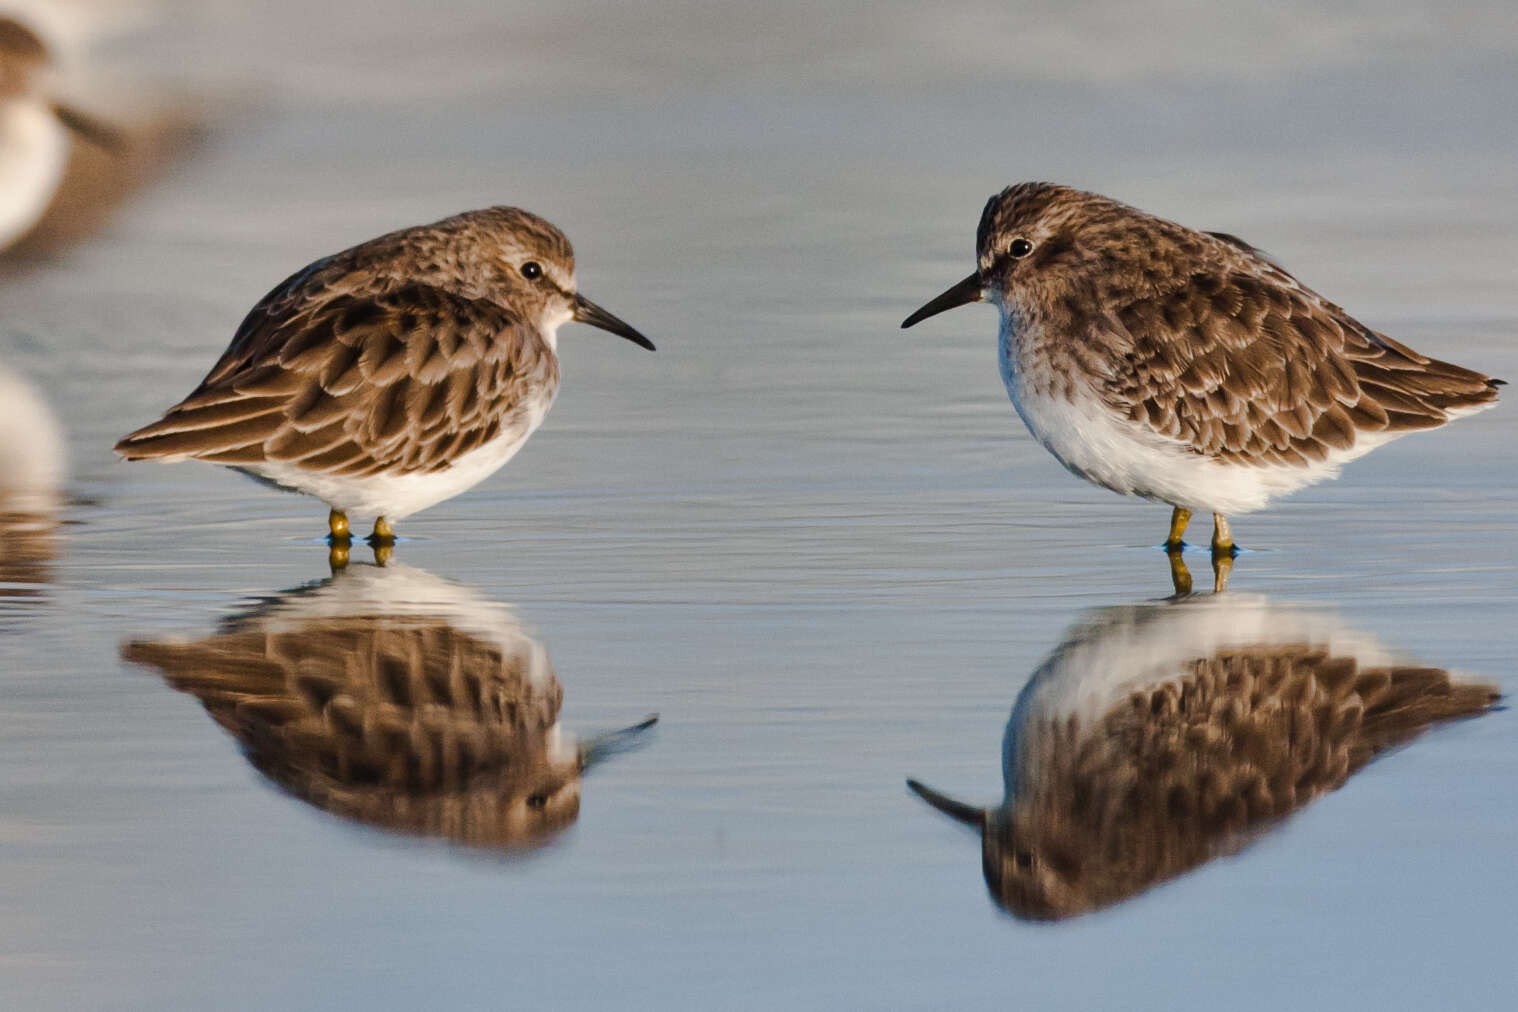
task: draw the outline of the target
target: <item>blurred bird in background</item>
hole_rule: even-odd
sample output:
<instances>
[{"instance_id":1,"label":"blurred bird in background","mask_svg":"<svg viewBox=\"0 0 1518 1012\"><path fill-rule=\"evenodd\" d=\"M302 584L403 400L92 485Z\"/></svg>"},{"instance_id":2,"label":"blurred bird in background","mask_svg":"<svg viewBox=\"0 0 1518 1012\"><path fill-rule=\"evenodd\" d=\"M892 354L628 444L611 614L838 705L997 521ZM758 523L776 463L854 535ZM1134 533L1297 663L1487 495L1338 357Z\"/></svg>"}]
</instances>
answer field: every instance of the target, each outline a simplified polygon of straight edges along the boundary
<instances>
[{"instance_id":1,"label":"blurred bird in background","mask_svg":"<svg viewBox=\"0 0 1518 1012\"><path fill-rule=\"evenodd\" d=\"M33 228L47 210L66 173L72 141L76 138L111 152L121 152L125 142L117 130L86 112L54 96L56 66L52 49L35 28L13 13L0 10L0 247L9 247Z\"/></svg>"},{"instance_id":2,"label":"blurred bird in background","mask_svg":"<svg viewBox=\"0 0 1518 1012\"><path fill-rule=\"evenodd\" d=\"M202 117L186 97L139 81L121 81L101 71L89 45L98 38L128 31L149 15L149 9L135 3L67 3L48 0L21 2L0 3L0 251L10 260L33 260L51 254L97 231L123 202L191 147Z\"/></svg>"}]
</instances>

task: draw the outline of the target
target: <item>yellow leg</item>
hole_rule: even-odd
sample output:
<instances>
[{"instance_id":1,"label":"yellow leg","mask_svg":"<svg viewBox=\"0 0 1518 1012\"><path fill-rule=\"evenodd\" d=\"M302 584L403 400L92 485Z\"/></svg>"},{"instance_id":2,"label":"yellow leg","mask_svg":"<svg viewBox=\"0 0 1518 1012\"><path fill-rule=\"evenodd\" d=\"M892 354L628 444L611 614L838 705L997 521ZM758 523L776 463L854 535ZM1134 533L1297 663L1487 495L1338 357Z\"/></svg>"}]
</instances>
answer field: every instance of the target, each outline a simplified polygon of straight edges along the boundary
<instances>
[{"instance_id":1,"label":"yellow leg","mask_svg":"<svg viewBox=\"0 0 1518 1012\"><path fill-rule=\"evenodd\" d=\"M1165 543L1166 550L1178 550L1183 544L1183 536L1192 515L1190 511L1176 506L1173 510L1169 535Z\"/></svg>"},{"instance_id":2,"label":"yellow leg","mask_svg":"<svg viewBox=\"0 0 1518 1012\"><path fill-rule=\"evenodd\" d=\"M344 512L334 509L329 512L329 532L330 540L334 542L345 542L349 540L351 533L347 516Z\"/></svg>"},{"instance_id":3,"label":"yellow leg","mask_svg":"<svg viewBox=\"0 0 1518 1012\"><path fill-rule=\"evenodd\" d=\"M1236 551L1231 532L1227 519L1223 515L1214 513L1214 533L1212 543L1212 559L1214 575L1214 593L1220 593L1226 590Z\"/></svg>"},{"instance_id":4,"label":"yellow leg","mask_svg":"<svg viewBox=\"0 0 1518 1012\"><path fill-rule=\"evenodd\" d=\"M376 519L369 541L373 544L393 544L395 536L393 528L383 515Z\"/></svg>"},{"instance_id":5,"label":"yellow leg","mask_svg":"<svg viewBox=\"0 0 1518 1012\"><path fill-rule=\"evenodd\" d=\"M1214 513L1213 517L1215 527L1212 542L1212 549L1214 553L1227 553L1232 554L1235 547L1227 519L1222 514Z\"/></svg>"},{"instance_id":6,"label":"yellow leg","mask_svg":"<svg viewBox=\"0 0 1518 1012\"><path fill-rule=\"evenodd\" d=\"M1170 570L1175 597L1185 597L1191 595L1193 584L1191 574L1185 565L1180 548L1167 549L1170 566Z\"/></svg>"},{"instance_id":7,"label":"yellow leg","mask_svg":"<svg viewBox=\"0 0 1518 1012\"><path fill-rule=\"evenodd\" d=\"M348 565L350 552L349 541L345 539L340 541L334 540L329 550L329 565L334 575L345 569Z\"/></svg>"},{"instance_id":8,"label":"yellow leg","mask_svg":"<svg viewBox=\"0 0 1518 1012\"><path fill-rule=\"evenodd\" d=\"M372 547L374 556L375 566L384 567L393 557L394 551L393 542L373 542Z\"/></svg>"}]
</instances>

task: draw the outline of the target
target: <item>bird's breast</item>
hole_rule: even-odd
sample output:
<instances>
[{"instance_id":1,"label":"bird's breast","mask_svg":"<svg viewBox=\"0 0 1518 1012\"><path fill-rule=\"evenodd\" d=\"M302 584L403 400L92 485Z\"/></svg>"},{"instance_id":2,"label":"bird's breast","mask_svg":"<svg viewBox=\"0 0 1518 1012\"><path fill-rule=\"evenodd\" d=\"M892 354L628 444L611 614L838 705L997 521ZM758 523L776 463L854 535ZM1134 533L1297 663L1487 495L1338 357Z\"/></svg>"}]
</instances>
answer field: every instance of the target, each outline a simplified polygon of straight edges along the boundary
<instances>
[{"instance_id":1,"label":"bird's breast","mask_svg":"<svg viewBox=\"0 0 1518 1012\"><path fill-rule=\"evenodd\" d=\"M0 102L0 249L28 232L46 209L62 177L68 158L68 136L54 114L42 103L29 98Z\"/></svg>"}]
</instances>

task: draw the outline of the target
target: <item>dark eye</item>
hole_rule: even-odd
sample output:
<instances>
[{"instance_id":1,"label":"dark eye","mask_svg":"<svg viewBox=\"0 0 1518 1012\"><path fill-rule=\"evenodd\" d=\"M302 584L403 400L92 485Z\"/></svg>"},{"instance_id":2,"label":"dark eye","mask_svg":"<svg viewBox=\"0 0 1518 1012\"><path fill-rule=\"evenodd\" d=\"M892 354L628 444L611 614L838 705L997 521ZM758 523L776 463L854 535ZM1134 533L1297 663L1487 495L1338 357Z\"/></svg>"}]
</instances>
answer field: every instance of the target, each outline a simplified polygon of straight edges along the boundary
<instances>
[{"instance_id":1,"label":"dark eye","mask_svg":"<svg viewBox=\"0 0 1518 1012\"><path fill-rule=\"evenodd\" d=\"M1033 243L1025 238L1020 237L1014 239L1010 244L1008 248L1008 252L1010 256L1016 259L1020 259L1029 255L1033 249Z\"/></svg>"},{"instance_id":2,"label":"dark eye","mask_svg":"<svg viewBox=\"0 0 1518 1012\"><path fill-rule=\"evenodd\" d=\"M1014 859L1018 868L1024 870L1030 869L1033 863L1033 858L1031 853L1025 850L1018 850L1014 852Z\"/></svg>"},{"instance_id":3,"label":"dark eye","mask_svg":"<svg viewBox=\"0 0 1518 1012\"><path fill-rule=\"evenodd\" d=\"M540 793L529 796L526 800L527 805L530 809L539 810L545 808L548 800L547 795Z\"/></svg>"},{"instance_id":4,"label":"dark eye","mask_svg":"<svg viewBox=\"0 0 1518 1012\"><path fill-rule=\"evenodd\" d=\"M536 261L528 261L521 265L520 270L521 275L529 280L535 280L542 276L542 268Z\"/></svg>"}]
</instances>

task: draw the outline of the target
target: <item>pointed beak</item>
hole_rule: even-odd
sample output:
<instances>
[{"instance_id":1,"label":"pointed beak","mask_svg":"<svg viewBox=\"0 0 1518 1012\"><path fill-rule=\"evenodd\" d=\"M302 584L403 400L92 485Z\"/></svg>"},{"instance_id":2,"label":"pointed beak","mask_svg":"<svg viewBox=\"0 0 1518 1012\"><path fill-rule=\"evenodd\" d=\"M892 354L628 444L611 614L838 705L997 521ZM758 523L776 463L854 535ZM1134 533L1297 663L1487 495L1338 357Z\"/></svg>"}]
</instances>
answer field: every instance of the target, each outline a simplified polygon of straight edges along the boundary
<instances>
[{"instance_id":1,"label":"pointed beak","mask_svg":"<svg viewBox=\"0 0 1518 1012\"><path fill-rule=\"evenodd\" d=\"M904 329L909 328L921 321L962 305L983 300L983 287L979 274L975 273L958 283L911 314L900 326Z\"/></svg>"},{"instance_id":2,"label":"pointed beak","mask_svg":"<svg viewBox=\"0 0 1518 1012\"><path fill-rule=\"evenodd\" d=\"M66 104L54 102L52 106L53 113L63 126L80 138L111 154L119 155L125 152L127 145L121 133L115 128L92 116Z\"/></svg>"},{"instance_id":3,"label":"pointed beak","mask_svg":"<svg viewBox=\"0 0 1518 1012\"><path fill-rule=\"evenodd\" d=\"M576 294L574 298L574 314L573 319L618 335L638 345L651 351L655 350L655 344L625 322L589 300L582 295Z\"/></svg>"},{"instance_id":4,"label":"pointed beak","mask_svg":"<svg viewBox=\"0 0 1518 1012\"><path fill-rule=\"evenodd\" d=\"M915 793L934 808L957 821L975 828L982 831L986 823L986 814L985 810L958 801L940 793L913 779L907 779L907 786Z\"/></svg>"},{"instance_id":5,"label":"pointed beak","mask_svg":"<svg viewBox=\"0 0 1518 1012\"><path fill-rule=\"evenodd\" d=\"M584 772L613 755L631 748L638 743L637 739L646 731L657 723L659 719L658 714L652 714L642 721L629 727L599 735L580 744L579 749L580 770Z\"/></svg>"}]
</instances>

